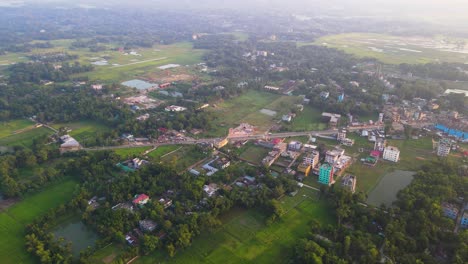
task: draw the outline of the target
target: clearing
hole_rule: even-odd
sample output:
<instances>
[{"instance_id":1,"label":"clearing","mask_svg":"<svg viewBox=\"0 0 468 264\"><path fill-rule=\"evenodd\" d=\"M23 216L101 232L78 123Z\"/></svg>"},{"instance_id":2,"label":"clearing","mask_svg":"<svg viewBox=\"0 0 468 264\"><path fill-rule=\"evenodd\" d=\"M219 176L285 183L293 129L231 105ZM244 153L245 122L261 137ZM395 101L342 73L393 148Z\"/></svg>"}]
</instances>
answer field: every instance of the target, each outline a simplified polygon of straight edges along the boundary
<instances>
[{"instance_id":1,"label":"clearing","mask_svg":"<svg viewBox=\"0 0 468 264\"><path fill-rule=\"evenodd\" d=\"M466 40L462 39L458 39L442 36L438 36L433 38L413 36L395 36L382 34L364 33L347 33L342 34L327 36L320 38L313 43L298 43L299 46L308 44L323 45L332 48L336 48L361 58L368 57L377 59L385 63L392 64L408 63L413 64L421 63L440 62L440 61L449 62L468 63L468 46L465 44Z\"/></svg>"},{"instance_id":2,"label":"clearing","mask_svg":"<svg viewBox=\"0 0 468 264\"><path fill-rule=\"evenodd\" d=\"M296 103L297 104L302 100L298 97L294 96L283 96L276 94L254 90L250 90L239 96L217 104L216 103L214 108L211 108L207 111L212 111L215 117L213 124L214 129L204 134L207 136L223 136L227 135L228 129L245 122L257 127L258 131L266 131L284 114L289 113ZM266 109L277 112L276 116L267 115L261 112L262 109Z\"/></svg>"},{"instance_id":3,"label":"clearing","mask_svg":"<svg viewBox=\"0 0 468 264\"><path fill-rule=\"evenodd\" d=\"M372 205L377 206L384 204L390 207L395 200L396 202L398 190L399 191L409 185L413 179L414 172L408 171L397 170L390 173L385 174L383 178L368 196L367 202Z\"/></svg>"}]
</instances>

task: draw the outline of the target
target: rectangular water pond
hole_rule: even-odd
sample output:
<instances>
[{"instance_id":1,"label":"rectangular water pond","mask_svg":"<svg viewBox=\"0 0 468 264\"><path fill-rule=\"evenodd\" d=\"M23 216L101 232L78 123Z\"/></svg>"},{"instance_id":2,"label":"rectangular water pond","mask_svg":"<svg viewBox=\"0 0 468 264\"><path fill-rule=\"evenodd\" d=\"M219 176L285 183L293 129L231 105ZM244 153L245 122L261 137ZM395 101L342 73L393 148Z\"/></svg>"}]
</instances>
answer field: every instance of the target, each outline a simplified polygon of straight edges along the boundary
<instances>
[{"instance_id":1,"label":"rectangular water pond","mask_svg":"<svg viewBox=\"0 0 468 264\"><path fill-rule=\"evenodd\" d=\"M410 184L413 179L414 172L408 171L396 170L385 175L378 184L371 192L368 197L367 202L368 203L375 206L379 206L384 203L387 206L391 206L394 201L396 201L398 191L403 189Z\"/></svg>"},{"instance_id":2,"label":"rectangular water pond","mask_svg":"<svg viewBox=\"0 0 468 264\"><path fill-rule=\"evenodd\" d=\"M133 80L127 81L122 83L122 85L140 90L144 90L149 89L155 87L157 87L157 84L150 83L142 80L135 79Z\"/></svg>"},{"instance_id":3,"label":"rectangular water pond","mask_svg":"<svg viewBox=\"0 0 468 264\"><path fill-rule=\"evenodd\" d=\"M52 232L58 240L58 238L62 237L68 242L72 242L72 252L75 257L79 257L80 251L85 250L88 246L93 247L95 242L98 238L97 234L93 231L84 225L79 217L74 217L60 224L54 228Z\"/></svg>"}]
</instances>

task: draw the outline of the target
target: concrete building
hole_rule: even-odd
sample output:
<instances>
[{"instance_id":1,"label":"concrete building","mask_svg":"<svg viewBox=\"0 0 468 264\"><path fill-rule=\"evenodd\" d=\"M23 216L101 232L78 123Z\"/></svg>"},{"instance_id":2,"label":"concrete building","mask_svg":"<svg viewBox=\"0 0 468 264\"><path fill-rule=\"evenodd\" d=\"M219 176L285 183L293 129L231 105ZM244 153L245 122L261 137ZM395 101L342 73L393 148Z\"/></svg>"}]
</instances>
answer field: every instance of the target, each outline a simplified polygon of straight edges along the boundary
<instances>
[{"instance_id":1,"label":"concrete building","mask_svg":"<svg viewBox=\"0 0 468 264\"><path fill-rule=\"evenodd\" d=\"M376 151L383 152L387 145L387 143L386 139L381 137L377 137L375 142L374 145L374 150Z\"/></svg>"},{"instance_id":2,"label":"concrete building","mask_svg":"<svg viewBox=\"0 0 468 264\"><path fill-rule=\"evenodd\" d=\"M312 168L314 168L318 165L319 159L319 153L318 151L314 151L308 154L308 155L304 157L303 162L305 164L312 166Z\"/></svg>"},{"instance_id":3,"label":"concrete building","mask_svg":"<svg viewBox=\"0 0 468 264\"><path fill-rule=\"evenodd\" d=\"M461 222L460 223L462 228L468 228L468 211L465 211L461 219Z\"/></svg>"},{"instance_id":4,"label":"concrete building","mask_svg":"<svg viewBox=\"0 0 468 264\"><path fill-rule=\"evenodd\" d=\"M400 152L398 148L391 146L387 146L389 147L385 147L383 154L383 159L386 160L394 162L398 162L399 160L399 158Z\"/></svg>"},{"instance_id":5,"label":"concrete building","mask_svg":"<svg viewBox=\"0 0 468 264\"><path fill-rule=\"evenodd\" d=\"M334 171L333 166L327 163L325 163L321 165L319 171L319 175L318 182L322 184L327 185L329 186L335 182L334 179Z\"/></svg>"},{"instance_id":6,"label":"concrete building","mask_svg":"<svg viewBox=\"0 0 468 264\"><path fill-rule=\"evenodd\" d=\"M340 130L337 134L337 140L341 142L343 140L346 138L346 131L347 130L344 129Z\"/></svg>"},{"instance_id":7,"label":"concrete building","mask_svg":"<svg viewBox=\"0 0 468 264\"><path fill-rule=\"evenodd\" d=\"M345 153L344 149L337 149L339 148L331 150L330 150L326 152L325 161L326 163L333 164Z\"/></svg>"},{"instance_id":8,"label":"concrete building","mask_svg":"<svg viewBox=\"0 0 468 264\"><path fill-rule=\"evenodd\" d=\"M355 191L357 179L356 176L349 174L348 174L343 177L341 184L342 187L347 189L351 191L353 194Z\"/></svg>"},{"instance_id":9,"label":"concrete building","mask_svg":"<svg viewBox=\"0 0 468 264\"><path fill-rule=\"evenodd\" d=\"M302 143L297 141L293 141L288 144L288 150L291 151L300 151L302 147Z\"/></svg>"},{"instance_id":10,"label":"concrete building","mask_svg":"<svg viewBox=\"0 0 468 264\"><path fill-rule=\"evenodd\" d=\"M444 157L449 155L451 148L451 143L450 139L444 138L443 138L439 140L437 147L437 156L439 156Z\"/></svg>"},{"instance_id":11,"label":"concrete building","mask_svg":"<svg viewBox=\"0 0 468 264\"><path fill-rule=\"evenodd\" d=\"M308 164L304 163L302 163L297 167L297 171L304 173L305 176L307 177L310 173L312 166Z\"/></svg>"}]
</instances>

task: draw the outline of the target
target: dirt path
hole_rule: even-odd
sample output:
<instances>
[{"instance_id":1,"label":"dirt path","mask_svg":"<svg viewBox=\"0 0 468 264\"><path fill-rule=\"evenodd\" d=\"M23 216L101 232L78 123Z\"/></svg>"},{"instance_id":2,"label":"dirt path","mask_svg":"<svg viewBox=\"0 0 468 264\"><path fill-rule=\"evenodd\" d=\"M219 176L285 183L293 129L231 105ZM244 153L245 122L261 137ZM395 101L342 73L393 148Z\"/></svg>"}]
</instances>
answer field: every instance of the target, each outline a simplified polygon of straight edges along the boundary
<instances>
[{"instance_id":1,"label":"dirt path","mask_svg":"<svg viewBox=\"0 0 468 264\"><path fill-rule=\"evenodd\" d=\"M109 68L116 68L128 66L133 65L149 62L154 61L164 60L168 58L169 57L161 57L163 58L159 58L147 60L135 62L127 64L119 65L117 65Z\"/></svg>"}]
</instances>

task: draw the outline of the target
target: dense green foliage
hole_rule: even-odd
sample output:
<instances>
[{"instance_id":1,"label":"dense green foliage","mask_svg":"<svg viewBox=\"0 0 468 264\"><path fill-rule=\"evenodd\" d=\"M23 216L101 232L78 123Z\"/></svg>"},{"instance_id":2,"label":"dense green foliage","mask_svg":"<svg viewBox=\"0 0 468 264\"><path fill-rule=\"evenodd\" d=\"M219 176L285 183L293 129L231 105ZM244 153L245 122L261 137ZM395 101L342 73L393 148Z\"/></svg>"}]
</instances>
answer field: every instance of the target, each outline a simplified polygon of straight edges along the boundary
<instances>
[{"instance_id":1,"label":"dense green foliage","mask_svg":"<svg viewBox=\"0 0 468 264\"><path fill-rule=\"evenodd\" d=\"M335 205L339 223L339 229L334 229L313 225L308 239L301 240L296 246L297 260L306 263L375 263L384 257L395 263L465 263L468 259L468 231L461 231L457 235L453 231L455 223L444 216L441 207L442 202L455 201L459 198L467 199L468 182L466 178L457 174L457 169L455 165L444 162L437 162L432 164L425 165L417 174L413 182L399 193L394 207L388 208L382 207L377 210L372 210L357 203L358 199L346 191L334 189L328 194L329 198Z\"/></svg>"}]
</instances>

